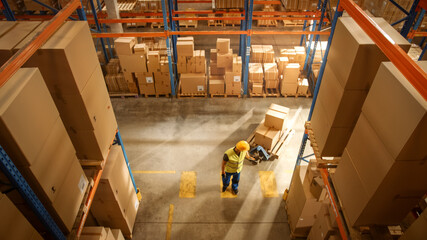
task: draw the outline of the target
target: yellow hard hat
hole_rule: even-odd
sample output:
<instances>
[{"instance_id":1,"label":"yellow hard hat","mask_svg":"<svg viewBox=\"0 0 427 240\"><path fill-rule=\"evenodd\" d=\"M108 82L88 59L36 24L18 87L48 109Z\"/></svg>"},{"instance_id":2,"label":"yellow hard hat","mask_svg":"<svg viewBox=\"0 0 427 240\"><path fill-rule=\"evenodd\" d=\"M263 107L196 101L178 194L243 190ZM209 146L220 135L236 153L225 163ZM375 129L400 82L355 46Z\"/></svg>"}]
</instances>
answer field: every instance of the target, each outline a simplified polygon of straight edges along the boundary
<instances>
[{"instance_id":1,"label":"yellow hard hat","mask_svg":"<svg viewBox=\"0 0 427 240\"><path fill-rule=\"evenodd\" d=\"M249 151L250 147L248 143L249 142L247 142L243 140L241 141L239 141L236 145L236 149L238 149L240 151Z\"/></svg>"}]
</instances>

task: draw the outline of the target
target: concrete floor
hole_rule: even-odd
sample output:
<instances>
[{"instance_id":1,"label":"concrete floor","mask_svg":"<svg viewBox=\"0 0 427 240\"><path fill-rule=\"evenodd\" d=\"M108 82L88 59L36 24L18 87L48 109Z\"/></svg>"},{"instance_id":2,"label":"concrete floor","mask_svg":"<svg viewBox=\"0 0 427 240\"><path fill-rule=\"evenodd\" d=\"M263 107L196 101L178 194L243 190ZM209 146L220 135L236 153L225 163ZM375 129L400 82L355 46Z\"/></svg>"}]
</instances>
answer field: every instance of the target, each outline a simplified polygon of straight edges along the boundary
<instances>
[{"instance_id":1,"label":"concrete floor","mask_svg":"<svg viewBox=\"0 0 427 240\"><path fill-rule=\"evenodd\" d=\"M170 204L174 205L171 239L289 239L289 228L282 198L283 192L289 185L305 125L312 98L251 98L247 99L227 98L200 99L128 98L112 100L119 126L130 162L133 171L173 171L171 172L134 174L136 184L141 190L143 198L138 213L134 230L134 239L166 239ZM236 142L249 136L264 117L265 112L271 103L283 105L290 108L290 125L296 132L279 159L254 165L246 161L241 176L238 197L233 199L220 198L220 172L222 157L225 150L233 146ZM179 198L181 171L195 171L197 175L196 196L191 199ZM274 171L277 184L278 198L264 198L260 186L258 171Z\"/></svg>"}]
</instances>

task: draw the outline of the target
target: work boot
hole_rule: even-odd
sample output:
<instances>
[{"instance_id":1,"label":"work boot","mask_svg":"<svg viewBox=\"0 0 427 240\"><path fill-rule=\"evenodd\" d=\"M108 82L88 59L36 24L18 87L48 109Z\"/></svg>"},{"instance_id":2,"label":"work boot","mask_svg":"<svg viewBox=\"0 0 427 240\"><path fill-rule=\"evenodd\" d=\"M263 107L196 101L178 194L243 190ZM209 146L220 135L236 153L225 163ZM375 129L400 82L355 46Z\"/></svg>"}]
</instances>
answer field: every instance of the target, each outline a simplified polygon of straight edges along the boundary
<instances>
[{"instance_id":1,"label":"work boot","mask_svg":"<svg viewBox=\"0 0 427 240\"><path fill-rule=\"evenodd\" d=\"M232 191L234 195L237 195L238 193L238 189L233 189Z\"/></svg>"}]
</instances>

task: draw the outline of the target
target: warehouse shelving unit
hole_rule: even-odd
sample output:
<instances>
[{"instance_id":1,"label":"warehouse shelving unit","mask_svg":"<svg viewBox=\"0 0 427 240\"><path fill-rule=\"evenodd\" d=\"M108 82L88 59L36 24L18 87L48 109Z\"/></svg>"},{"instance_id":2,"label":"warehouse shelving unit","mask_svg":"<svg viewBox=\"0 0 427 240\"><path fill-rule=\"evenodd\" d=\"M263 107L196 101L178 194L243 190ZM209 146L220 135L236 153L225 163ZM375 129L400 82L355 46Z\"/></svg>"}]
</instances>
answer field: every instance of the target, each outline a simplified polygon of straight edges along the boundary
<instances>
[{"instance_id":1,"label":"warehouse shelving unit","mask_svg":"<svg viewBox=\"0 0 427 240\"><path fill-rule=\"evenodd\" d=\"M352 0L338 0L337 11L333 19L329 41L323 59L313 96L313 100L307 121L311 120L312 115L316 102L327 60L330 47L338 18L342 16L343 11L346 10L349 14L378 46L389 59L407 79L422 96L427 101L427 74L396 44L388 39L383 33L364 11ZM346 224L344 218L340 212L338 206L338 199L336 194L327 169L323 168L321 174L333 207L338 225L340 234L343 240L350 239L349 228ZM415 25L417 26L421 20L427 7L427 0L415 0L411 10L415 12L421 12ZM296 166L300 165L302 161L308 162L307 158L313 155L304 156L304 153L308 138L307 130L304 134L296 162ZM412 28L416 14L407 18L404 29L401 33L403 35L408 32L406 28Z\"/></svg>"},{"instance_id":2,"label":"warehouse shelving unit","mask_svg":"<svg viewBox=\"0 0 427 240\"><path fill-rule=\"evenodd\" d=\"M4 85L12 75L18 71L25 63L54 33L73 12L77 11L78 18L81 20L86 20L86 15L81 5L80 0L72 0L50 20L43 30L34 36L34 38L9 59L0 69L0 88ZM61 231L58 226L48 212L26 181L2 147L0 145L0 168L9 180L18 191L47 230L54 239L63 240L67 238ZM103 170L101 169L96 172L94 179L94 184L90 190L87 198L84 203L84 212L76 230L79 237L83 228L99 183ZM120 133L117 129L115 137L112 141L112 144L119 144L121 146L133 185L135 192L139 195L139 190L136 186ZM2 0L2 7L8 21L15 21L13 13L8 6L6 0ZM94 15L96 19L96 10L93 4L91 4ZM99 26L98 30L101 30Z\"/></svg>"}]
</instances>

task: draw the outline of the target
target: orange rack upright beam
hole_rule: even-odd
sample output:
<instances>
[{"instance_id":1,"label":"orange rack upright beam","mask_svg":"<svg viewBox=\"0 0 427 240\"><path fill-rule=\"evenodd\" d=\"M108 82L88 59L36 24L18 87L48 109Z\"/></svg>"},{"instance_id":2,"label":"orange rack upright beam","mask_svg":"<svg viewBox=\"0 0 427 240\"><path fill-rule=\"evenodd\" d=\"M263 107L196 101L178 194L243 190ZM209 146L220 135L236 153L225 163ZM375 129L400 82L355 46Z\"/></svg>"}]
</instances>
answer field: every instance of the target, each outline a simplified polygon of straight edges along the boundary
<instances>
[{"instance_id":1,"label":"orange rack upright beam","mask_svg":"<svg viewBox=\"0 0 427 240\"><path fill-rule=\"evenodd\" d=\"M25 63L50 37L63 23L77 8L81 7L81 3L80 0L73 0L67 4L64 9L58 12L49 22L42 32L38 33L33 39L10 58L0 69L0 87L4 85L10 77L20 69Z\"/></svg>"},{"instance_id":2,"label":"orange rack upright beam","mask_svg":"<svg viewBox=\"0 0 427 240\"><path fill-rule=\"evenodd\" d=\"M405 51L392 41L367 14L352 0L341 0L340 7L344 8L348 13L359 25L377 45L389 59L423 97L427 101L427 74L407 55Z\"/></svg>"}]
</instances>

